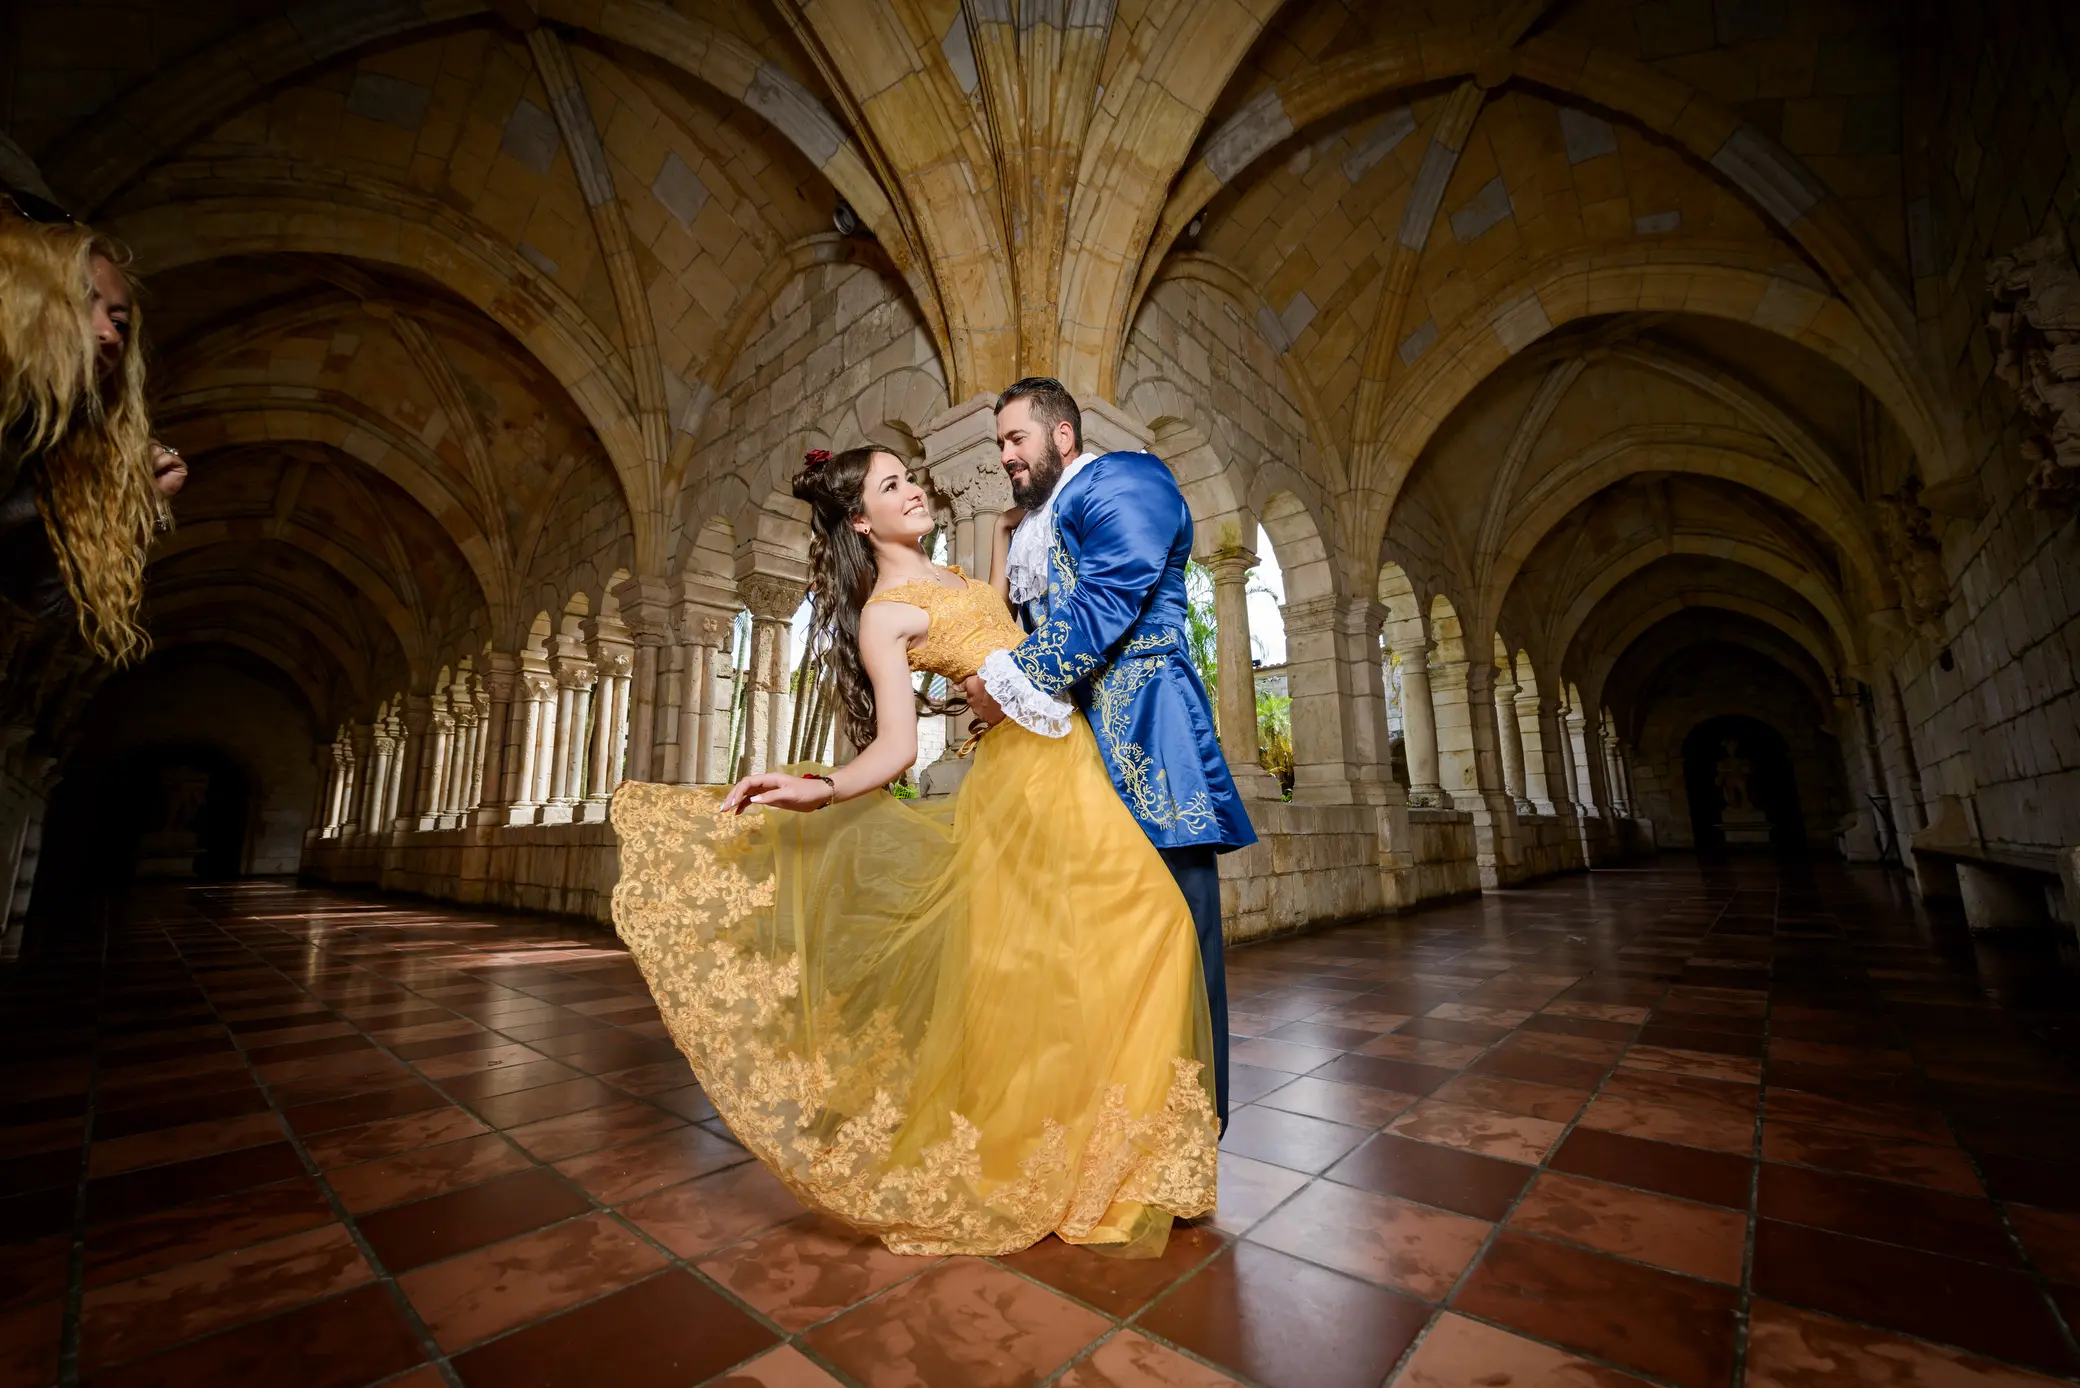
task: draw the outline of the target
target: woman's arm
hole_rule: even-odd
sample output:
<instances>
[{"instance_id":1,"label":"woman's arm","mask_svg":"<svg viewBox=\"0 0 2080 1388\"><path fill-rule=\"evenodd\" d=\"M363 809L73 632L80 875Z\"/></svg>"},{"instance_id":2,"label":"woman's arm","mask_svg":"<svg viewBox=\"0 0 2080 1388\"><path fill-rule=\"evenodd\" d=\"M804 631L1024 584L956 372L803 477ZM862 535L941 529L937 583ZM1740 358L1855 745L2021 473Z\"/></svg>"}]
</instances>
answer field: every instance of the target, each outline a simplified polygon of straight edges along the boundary
<instances>
[{"instance_id":1,"label":"woman's arm","mask_svg":"<svg viewBox=\"0 0 2080 1388\"><path fill-rule=\"evenodd\" d=\"M1010 606L1008 583L1008 553L1012 534L1026 514L1024 508L1014 508L1000 515L996 526L993 544L990 582L1000 597Z\"/></svg>"},{"instance_id":2,"label":"woman's arm","mask_svg":"<svg viewBox=\"0 0 2080 1388\"><path fill-rule=\"evenodd\" d=\"M902 602L869 604L861 614L859 639L862 664L872 685L876 703L876 736L851 762L831 773L831 781L774 772L751 776L738 783L724 800L723 809L740 812L748 803L799 811L811 811L884 788L916 762L918 744L915 694L907 658L910 644L924 634L930 620L923 610Z\"/></svg>"}]
</instances>

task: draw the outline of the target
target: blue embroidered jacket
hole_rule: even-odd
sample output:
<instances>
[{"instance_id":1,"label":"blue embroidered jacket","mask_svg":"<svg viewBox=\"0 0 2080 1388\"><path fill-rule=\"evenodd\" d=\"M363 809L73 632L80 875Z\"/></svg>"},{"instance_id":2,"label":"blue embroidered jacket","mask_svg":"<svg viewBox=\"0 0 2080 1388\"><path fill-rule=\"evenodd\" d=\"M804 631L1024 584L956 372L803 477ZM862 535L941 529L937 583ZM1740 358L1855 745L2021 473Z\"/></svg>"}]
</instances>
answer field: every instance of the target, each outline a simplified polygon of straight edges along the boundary
<instances>
[{"instance_id":1,"label":"blue embroidered jacket","mask_svg":"<svg viewBox=\"0 0 2080 1388\"><path fill-rule=\"evenodd\" d=\"M1014 663L1039 690L1060 699L1066 690L1088 718L1116 788L1158 848L1209 845L1228 851L1257 841L1216 739L1211 706L1188 652L1185 572L1194 532L1187 504L1163 461L1148 453L1116 452L1097 458L1064 484L1054 503L1048 596L1026 609L1029 638L1012 653Z\"/></svg>"}]
</instances>

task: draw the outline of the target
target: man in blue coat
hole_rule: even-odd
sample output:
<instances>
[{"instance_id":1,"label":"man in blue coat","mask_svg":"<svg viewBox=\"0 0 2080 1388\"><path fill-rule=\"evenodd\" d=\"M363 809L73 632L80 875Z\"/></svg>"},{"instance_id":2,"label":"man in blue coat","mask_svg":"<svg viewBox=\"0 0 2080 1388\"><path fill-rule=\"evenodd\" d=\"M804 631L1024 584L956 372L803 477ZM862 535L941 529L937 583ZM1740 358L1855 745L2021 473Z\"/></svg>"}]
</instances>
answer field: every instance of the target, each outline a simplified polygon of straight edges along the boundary
<instances>
[{"instance_id":1,"label":"man in blue coat","mask_svg":"<svg viewBox=\"0 0 2080 1388\"><path fill-rule=\"evenodd\" d=\"M1082 448L1080 408L1058 380L1030 377L1009 387L996 404L996 426L1001 459L1022 515L1010 537L1006 570L1009 593L1031 635L1014 651L993 654L966 687L971 706L986 722L1071 699L1085 713L1117 791L1168 864L1191 910L1201 951L1213 1030L1217 1112L1226 1125L1228 1089L1227 1013L1217 854L1250 845L1257 839L1217 743L1211 705L1189 655L1185 573L1194 533L1188 507L1172 474L1159 458L1143 452L1087 453Z\"/></svg>"}]
</instances>

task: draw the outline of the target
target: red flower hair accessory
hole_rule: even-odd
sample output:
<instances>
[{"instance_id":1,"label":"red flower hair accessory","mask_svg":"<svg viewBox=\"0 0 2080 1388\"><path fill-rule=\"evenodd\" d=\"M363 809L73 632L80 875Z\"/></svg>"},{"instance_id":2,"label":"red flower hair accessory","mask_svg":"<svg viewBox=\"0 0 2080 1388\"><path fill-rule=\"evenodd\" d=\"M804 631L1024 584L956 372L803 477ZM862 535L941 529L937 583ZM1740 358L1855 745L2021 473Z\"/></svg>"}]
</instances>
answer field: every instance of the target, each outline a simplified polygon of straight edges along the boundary
<instances>
[{"instance_id":1,"label":"red flower hair accessory","mask_svg":"<svg viewBox=\"0 0 2080 1388\"><path fill-rule=\"evenodd\" d=\"M819 448L808 450L804 455L804 469L810 471L816 471L821 469L831 461L832 455L828 450Z\"/></svg>"}]
</instances>

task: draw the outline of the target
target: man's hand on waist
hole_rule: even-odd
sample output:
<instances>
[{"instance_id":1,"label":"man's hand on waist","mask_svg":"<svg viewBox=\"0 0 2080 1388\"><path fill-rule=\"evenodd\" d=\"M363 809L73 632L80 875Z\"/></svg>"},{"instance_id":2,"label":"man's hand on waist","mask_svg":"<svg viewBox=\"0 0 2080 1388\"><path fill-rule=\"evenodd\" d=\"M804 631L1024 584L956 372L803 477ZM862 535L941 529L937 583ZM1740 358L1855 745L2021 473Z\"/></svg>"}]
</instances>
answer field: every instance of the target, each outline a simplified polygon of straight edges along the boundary
<instances>
[{"instance_id":1,"label":"man's hand on waist","mask_svg":"<svg viewBox=\"0 0 2080 1388\"><path fill-rule=\"evenodd\" d=\"M1006 714L996 700L989 692L979 674L975 674L966 678L961 684L973 717L992 727L1005 719Z\"/></svg>"}]
</instances>

